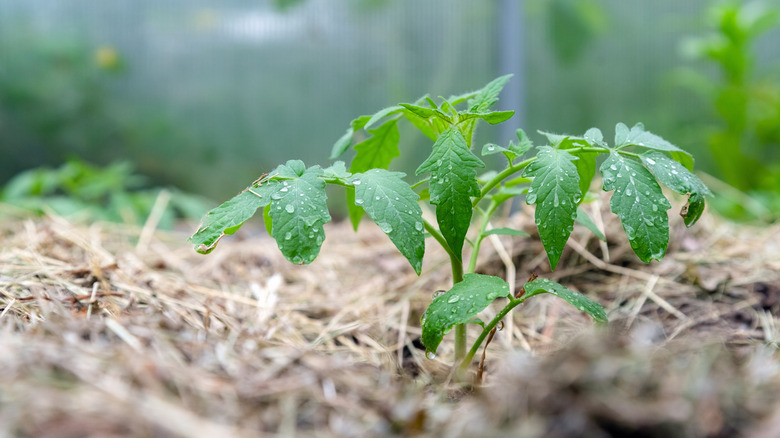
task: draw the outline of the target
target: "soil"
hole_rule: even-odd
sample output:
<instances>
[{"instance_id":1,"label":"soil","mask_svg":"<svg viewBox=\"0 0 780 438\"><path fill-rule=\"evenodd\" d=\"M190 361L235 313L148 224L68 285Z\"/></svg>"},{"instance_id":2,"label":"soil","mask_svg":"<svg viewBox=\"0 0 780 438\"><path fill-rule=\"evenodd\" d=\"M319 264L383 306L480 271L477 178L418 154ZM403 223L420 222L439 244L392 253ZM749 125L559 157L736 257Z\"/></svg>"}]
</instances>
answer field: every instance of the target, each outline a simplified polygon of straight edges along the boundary
<instances>
[{"instance_id":1,"label":"soil","mask_svg":"<svg viewBox=\"0 0 780 438\"><path fill-rule=\"evenodd\" d=\"M686 229L679 217L672 217L670 248L665 260L643 265L633 254L615 217L593 209L609 240L603 243L577 226L557 270L551 273L538 238L501 236L485 246L476 272L511 278L518 289L533 273L555 280L605 305L611 322L607 328L596 328L587 316L552 296L535 297L513 312L487 350L482 382L476 382L477 362L463 380L450 379L452 336L446 337L435 358L427 358L420 342L420 317L436 290L451 287L446 255L429 244L420 278L375 225L365 222L356 234L347 223L329 224L320 257L309 266L289 264L260 226L247 226L208 256L196 255L183 232L158 232L113 224L74 224L60 217L7 220L0 225L0 437L109 437L118 436L203 437L361 437L376 436L487 437L779 437L780 429L780 357L778 353L780 297L780 225L755 227L726 222L707 214L694 228ZM520 228L534 235L528 215L517 214L496 225ZM500 302L481 315L483 320L496 314Z\"/></svg>"}]
</instances>

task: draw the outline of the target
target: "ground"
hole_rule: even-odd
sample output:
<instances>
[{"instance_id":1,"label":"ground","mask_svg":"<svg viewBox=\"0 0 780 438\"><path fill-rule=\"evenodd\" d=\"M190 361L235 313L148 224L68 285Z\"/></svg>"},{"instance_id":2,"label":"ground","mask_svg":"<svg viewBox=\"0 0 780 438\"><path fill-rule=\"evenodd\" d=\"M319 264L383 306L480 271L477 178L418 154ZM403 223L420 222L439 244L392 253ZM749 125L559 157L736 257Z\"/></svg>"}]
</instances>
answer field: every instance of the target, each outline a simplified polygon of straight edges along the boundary
<instances>
[{"instance_id":1,"label":"ground","mask_svg":"<svg viewBox=\"0 0 780 438\"><path fill-rule=\"evenodd\" d=\"M780 356L777 350L780 301L780 226L734 225L708 214L691 230L674 216L668 256L647 266L635 259L614 216L602 215L609 242L603 243L577 227L557 270L551 274L537 238L503 236L485 247L477 272L511 277L519 288L533 271L584 293L605 306L611 319L608 328L595 328L589 318L553 296L536 297L514 311L487 350L482 383L475 382L476 365L464 383L449 379L453 338L447 337L433 360L420 348L420 317L436 290L449 288L448 260L430 244L420 278L375 225L365 222L357 234L345 223L330 224L320 258L308 266L287 263L260 226L251 226L224 240L211 256L197 255L185 240L195 224L183 225L181 232L157 232L112 224L76 224L59 217L5 220L0 225L0 436L38 437L157 436L165 437L340 436L509 436L780 437ZM528 215L518 212L501 225L534 231ZM489 307L483 320L497 311Z\"/></svg>"}]
</instances>

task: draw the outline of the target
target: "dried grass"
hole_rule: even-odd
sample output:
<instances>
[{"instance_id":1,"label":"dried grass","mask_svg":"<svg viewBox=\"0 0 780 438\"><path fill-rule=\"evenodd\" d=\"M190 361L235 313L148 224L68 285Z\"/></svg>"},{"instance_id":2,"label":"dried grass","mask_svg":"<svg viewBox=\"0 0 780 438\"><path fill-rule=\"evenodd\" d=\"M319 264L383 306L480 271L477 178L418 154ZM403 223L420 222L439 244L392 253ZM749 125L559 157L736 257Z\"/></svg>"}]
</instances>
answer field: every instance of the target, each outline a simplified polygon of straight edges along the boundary
<instances>
[{"instance_id":1,"label":"dried grass","mask_svg":"<svg viewBox=\"0 0 780 438\"><path fill-rule=\"evenodd\" d=\"M295 266L284 260L271 240L259 230L244 230L207 257L195 254L182 233L157 233L109 224L77 225L58 217L0 223L0 436L73 437L138 436L204 437L227 436L571 436L586 430L593 436L619 436L639 431L647 436L780 436L780 423L777 313L780 308L780 226L753 228L722 222L708 215L691 231L674 225L669 256L662 262L644 266L635 259L611 214L600 217L611 239L606 246L577 229L556 273L548 273L539 240L502 237L485 248L477 271L505 276L508 265L519 288L533 270L586 293L606 306L611 320L609 332L594 332L587 317L552 297L537 297L516 311L488 349L484 386L442 385L450 371L451 340L446 338L436 359L427 359L419 346L419 319L435 290L449 288L447 256L430 245L419 279L379 229L366 223L356 235L346 224L330 224L321 256L310 266ZM506 225L532 231L526 215L510 217Z\"/></svg>"}]
</instances>

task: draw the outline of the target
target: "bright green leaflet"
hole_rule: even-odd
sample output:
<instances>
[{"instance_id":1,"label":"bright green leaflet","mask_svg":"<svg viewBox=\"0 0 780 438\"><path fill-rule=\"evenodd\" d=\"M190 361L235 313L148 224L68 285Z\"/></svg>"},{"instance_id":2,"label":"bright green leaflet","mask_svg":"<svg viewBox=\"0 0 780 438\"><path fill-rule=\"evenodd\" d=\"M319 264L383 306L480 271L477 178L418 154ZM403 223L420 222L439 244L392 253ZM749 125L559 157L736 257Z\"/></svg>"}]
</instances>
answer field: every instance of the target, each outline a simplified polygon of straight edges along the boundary
<instances>
[{"instance_id":1,"label":"bright green leaflet","mask_svg":"<svg viewBox=\"0 0 780 438\"><path fill-rule=\"evenodd\" d=\"M271 200L271 195L275 189L276 181L270 181L257 187L249 187L236 196L207 213L201 226L188 240L196 245L197 253L207 254L215 249L222 236L234 234L244 222L253 216L258 208L268 205Z\"/></svg>"},{"instance_id":2,"label":"bright green leaflet","mask_svg":"<svg viewBox=\"0 0 780 438\"><path fill-rule=\"evenodd\" d=\"M498 101L498 96L512 75L506 75L501 77L497 78L486 85L472 98L468 100L467 104L469 109L466 113L477 114L484 113ZM471 146L472 139L477 120L474 117L459 124L460 129L469 146ZM506 116L505 120L512 116L514 112L508 111L501 115L489 116L498 120ZM488 121L492 124L498 122Z\"/></svg>"},{"instance_id":3,"label":"bright green leaflet","mask_svg":"<svg viewBox=\"0 0 780 438\"><path fill-rule=\"evenodd\" d=\"M514 111L494 111L492 112L462 112L458 114L459 123L461 123L475 119L480 119L484 120L492 125L504 122L509 119L514 115Z\"/></svg>"},{"instance_id":4,"label":"bright green leaflet","mask_svg":"<svg viewBox=\"0 0 780 438\"><path fill-rule=\"evenodd\" d=\"M400 155L398 144L400 138L396 120L390 120L379 127L379 128L367 131L373 136L358 144L353 147L357 153L350 166L350 171L354 173L376 168L387 169L394 158Z\"/></svg>"},{"instance_id":5,"label":"bright green leaflet","mask_svg":"<svg viewBox=\"0 0 780 438\"><path fill-rule=\"evenodd\" d=\"M582 196L578 183L579 177L576 167L573 163L577 158L566 151L546 146L538 147L537 159L524 170L523 177L533 177L526 199L529 205L536 204L535 221L552 269L556 267L573 227L577 206Z\"/></svg>"},{"instance_id":6,"label":"bright green leaflet","mask_svg":"<svg viewBox=\"0 0 780 438\"><path fill-rule=\"evenodd\" d=\"M589 216L581 207L577 207L577 216L575 219L575 221L583 225L589 230L598 238L603 241L606 241L606 238Z\"/></svg>"},{"instance_id":7,"label":"bright green leaflet","mask_svg":"<svg viewBox=\"0 0 780 438\"><path fill-rule=\"evenodd\" d=\"M338 179L344 179L350 177L351 173L346 170L346 164L342 161L335 161L330 167L323 169L323 175L325 178Z\"/></svg>"},{"instance_id":8,"label":"bright green leaflet","mask_svg":"<svg viewBox=\"0 0 780 438\"><path fill-rule=\"evenodd\" d=\"M366 123L364 127L365 129L369 129L380 120L388 116L402 112L404 108L398 105L388 107L381 110L374 114Z\"/></svg>"},{"instance_id":9,"label":"bright green leaflet","mask_svg":"<svg viewBox=\"0 0 780 438\"><path fill-rule=\"evenodd\" d=\"M307 169L300 160L290 160L284 165L278 167L275 172L279 178L287 178L276 185L278 190L273 193L269 214L272 220L271 234L283 254L290 262L298 264L307 264L313 261L318 254L325 237L323 225L331 220L326 204L325 183L320 177L324 172L317 165Z\"/></svg>"},{"instance_id":10,"label":"bright green leaflet","mask_svg":"<svg viewBox=\"0 0 780 438\"><path fill-rule=\"evenodd\" d=\"M355 132L356 132L363 128L372 116L364 115L353 120L343 136L337 140L332 148L330 159L335 159L344 154L351 144Z\"/></svg>"},{"instance_id":11,"label":"bright green leaflet","mask_svg":"<svg viewBox=\"0 0 780 438\"><path fill-rule=\"evenodd\" d=\"M671 208L660 187L651 173L636 160L624 157L613 151L600 168L603 178L603 191L613 191L610 202L611 211L619 216L632 248L642 261L660 260L665 254L668 243L669 234L667 210Z\"/></svg>"},{"instance_id":12,"label":"bright green leaflet","mask_svg":"<svg viewBox=\"0 0 780 438\"><path fill-rule=\"evenodd\" d=\"M621 122L616 125L615 148L618 149L629 146L637 146L641 148L667 152L671 155L673 159L681 163L689 170L693 170L693 159L690 154L667 141L659 136L644 130L643 124L638 123L629 130L627 126Z\"/></svg>"},{"instance_id":13,"label":"bright green leaflet","mask_svg":"<svg viewBox=\"0 0 780 438\"><path fill-rule=\"evenodd\" d=\"M442 234L452 250L460 258L466 233L471 222L472 212L471 196L477 196L481 193L476 178L475 168L484 167L484 163L470 151L463 136L457 128L452 127L443 132L433 147L432 153L420 166L416 172L417 176L427 172L431 172L430 187L430 202L437 206L436 211L437 220Z\"/></svg>"},{"instance_id":14,"label":"bright green leaflet","mask_svg":"<svg viewBox=\"0 0 780 438\"><path fill-rule=\"evenodd\" d=\"M454 325L467 323L497 298L509 296L509 285L499 277L477 274L465 274L463 281L456 284L447 292L435 298L422 317L422 342L427 351L435 353L443 338Z\"/></svg>"},{"instance_id":15,"label":"bright green leaflet","mask_svg":"<svg viewBox=\"0 0 780 438\"><path fill-rule=\"evenodd\" d=\"M373 169L363 173L356 174L347 180L347 184L353 185L355 190L355 203L364 209L369 216L388 236L401 253L407 258L417 274L420 275L425 246L425 239L423 231L422 211L417 201L418 196L402 178L406 175L400 172L392 172L382 169Z\"/></svg>"},{"instance_id":16,"label":"bright green leaflet","mask_svg":"<svg viewBox=\"0 0 780 438\"><path fill-rule=\"evenodd\" d=\"M469 99L467 104L470 110L477 111L483 111L491 107L499 100L498 97L508 81L513 76L510 74L495 79L479 90L476 96L471 99Z\"/></svg>"},{"instance_id":17,"label":"bright green leaflet","mask_svg":"<svg viewBox=\"0 0 780 438\"><path fill-rule=\"evenodd\" d=\"M524 284L525 294L520 298L524 301L533 296L548 293L555 295L576 307L579 310L585 312L593 318L596 323L607 323L608 319L605 311L602 306L586 297L563 286L556 282L546 279L540 278Z\"/></svg>"},{"instance_id":18,"label":"bright green leaflet","mask_svg":"<svg viewBox=\"0 0 780 438\"><path fill-rule=\"evenodd\" d=\"M352 173L362 172L374 168L378 168L387 169L394 158L400 155L398 145L400 137L397 125L397 120L390 120L379 127L379 128L367 131L373 136L354 146L357 153L351 164L350 169ZM353 193L348 190L347 195L348 204L347 202L349 216L354 228L357 229L362 215L362 209L355 207Z\"/></svg>"},{"instance_id":19,"label":"bright green leaflet","mask_svg":"<svg viewBox=\"0 0 780 438\"><path fill-rule=\"evenodd\" d=\"M681 194L690 194L688 202L682 213L685 225L688 227L692 226L700 217L703 212L705 204L705 195L711 195L711 193L701 180L679 163L669 158L664 154L652 151L649 151L641 156L642 161L659 181L671 189Z\"/></svg>"}]
</instances>

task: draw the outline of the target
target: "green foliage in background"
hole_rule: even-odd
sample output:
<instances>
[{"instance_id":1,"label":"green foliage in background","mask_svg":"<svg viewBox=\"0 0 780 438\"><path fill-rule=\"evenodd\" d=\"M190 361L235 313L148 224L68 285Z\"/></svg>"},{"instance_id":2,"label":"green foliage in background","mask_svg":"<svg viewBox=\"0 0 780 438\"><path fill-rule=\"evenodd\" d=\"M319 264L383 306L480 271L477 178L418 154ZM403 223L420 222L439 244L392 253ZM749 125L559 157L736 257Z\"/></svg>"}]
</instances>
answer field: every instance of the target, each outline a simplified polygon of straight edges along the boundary
<instances>
[{"instance_id":1,"label":"green foliage in background","mask_svg":"<svg viewBox=\"0 0 780 438\"><path fill-rule=\"evenodd\" d=\"M0 192L0 202L17 208L29 214L39 214L53 213L78 220L119 222L140 225L146 221L162 189L144 189L147 179L134 173L132 166L125 162L112 164L103 168L90 165L74 158L58 168L37 168L18 174L7 183ZM206 209L206 201L202 198L184 193L174 189L167 189L171 195L159 222L160 228L171 228L177 218L198 218Z\"/></svg>"},{"instance_id":2,"label":"green foliage in background","mask_svg":"<svg viewBox=\"0 0 780 438\"><path fill-rule=\"evenodd\" d=\"M764 1L722 3L711 9L710 19L713 32L710 36L687 41L687 49L718 67L719 76L715 80L699 73L690 73L692 87L711 103L718 124L705 130L711 157L717 167L717 175L727 186L712 182L718 196L713 202L718 211L732 218L748 218L769 219L780 216L780 70L760 77L756 72L756 57L755 46L758 39L780 23L780 9Z\"/></svg>"},{"instance_id":3,"label":"green foliage in background","mask_svg":"<svg viewBox=\"0 0 780 438\"><path fill-rule=\"evenodd\" d=\"M332 147L331 158L339 158L352 146L356 153L349 170L341 160L329 167L307 166L300 160L290 160L255 181L238 195L208 213L190 240L199 253L210 254L225 235L233 234L261 208L265 222L283 255L294 264L308 264L315 260L326 237L323 225L330 221L325 186L329 184L343 188L353 225L357 229L364 214L370 217L409 262L416 273L420 276L428 233L449 255L454 287L434 299L422 318L422 341L429 355L434 355L444 336L455 326L455 362L466 368L487 336L512 309L534 296L546 292L560 297L599 322L607 322L605 309L590 299L548 279L532 279L516 294L502 278L475 273L482 241L491 234L522 235L522 230L503 229L491 230L491 219L499 207L516 197L525 195L525 203L535 206L535 224L552 270L556 269L576 221L595 229L581 207L597 169L602 175L602 190L612 192L610 208L620 219L633 251L644 262L659 260L666 254L669 238L668 211L671 207L659 184L689 197L680 214L686 226L691 226L701 217L709 190L692 172L693 160L688 153L637 124L632 127L617 123L613 146L609 146L600 130L593 127L581 136L545 134L549 144L538 146L529 158L522 159L534 146L522 129L517 131L517 144L473 146L476 123L481 120L493 125L507 121L514 112L491 110L509 77L504 75L479 90L446 98L425 96L412 103L404 103L353 119L344 135ZM405 120L432 140L430 154L416 169L417 183L407 182L405 173L388 170L394 158L401 155L398 123ZM477 170L486 166L472 149L480 150L483 157L501 153L507 161L503 170L478 176ZM476 315L496 300L502 300L503 309L488 323L477 320ZM466 351L466 323L482 326L482 332L470 350ZM435 210L435 224L424 217L420 202ZM370 136L352 145L360 132ZM468 259L463 256L466 247L472 248ZM596 159L600 154L606 157L599 166Z\"/></svg>"}]
</instances>

